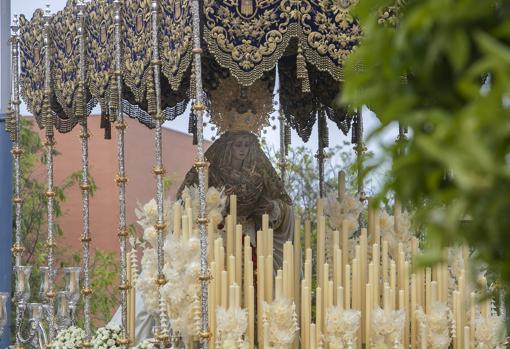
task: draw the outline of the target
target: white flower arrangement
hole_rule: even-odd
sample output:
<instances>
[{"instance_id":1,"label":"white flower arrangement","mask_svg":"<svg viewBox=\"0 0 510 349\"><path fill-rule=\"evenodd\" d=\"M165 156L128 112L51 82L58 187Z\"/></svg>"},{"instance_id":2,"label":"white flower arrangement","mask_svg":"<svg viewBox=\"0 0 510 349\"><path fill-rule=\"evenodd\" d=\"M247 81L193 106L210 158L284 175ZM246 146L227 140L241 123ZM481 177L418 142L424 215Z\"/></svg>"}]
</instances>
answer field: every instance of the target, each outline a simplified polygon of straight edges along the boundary
<instances>
[{"instance_id":1,"label":"white flower arrangement","mask_svg":"<svg viewBox=\"0 0 510 349\"><path fill-rule=\"evenodd\" d=\"M452 316L451 311L447 304L441 303L433 303L429 314L425 314L422 307L419 307L416 312L416 318L420 329L422 325L425 325L427 329L427 334L426 338L422 338L422 333L418 330L418 338L419 344L426 340L426 347L433 349L449 349L451 342L451 335L450 331L452 320Z\"/></svg>"},{"instance_id":2,"label":"white flower arrangement","mask_svg":"<svg viewBox=\"0 0 510 349\"><path fill-rule=\"evenodd\" d=\"M344 349L342 348L351 349L356 347L357 333L360 325L361 315L360 311L347 309L346 310L336 306L328 308L326 313L325 336L326 342L333 348Z\"/></svg>"},{"instance_id":3,"label":"white flower arrangement","mask_svg":"<svg viewBox=\"0 0 510 349\"><path fill-rule=\"evenodd\" d=\"M363 203L356 197L345 193L339 201L338 194L336 192L329 195L326 199L324 213L328 220L328 224L331 230L335 230L342 231L343 222L346 222L349 239L352 235L359 227L359 217L364 208Z\"/></svg>"},{"instance_id":4,"label":"white flower arrangement","mask_svg":"<svg viewBox=\"0 0 510 349\"><path fill-rule=\"evenodd\" d=\"M247 325L247 313L245 309L237 308L232 308L226 309L222 307L218 307L216 313L217 320L216 337L216 348L221 349L248 349L249 345L245 340Z\"/></svg>"},{"instance_id":5,"label":"white flower arrangement","mask_svg":"<svg viewBox=\"0 0 510 349\"><path fill-rule=\"evenodd\" d=\"M354 236L354 233L359 229L359 217L364 208L363 204L358 197L353 196L346 193L339 200L337 191L327 197L325 201L324 213L327 220L328 230L326 234L326 261L331 265L333 257L333 252L331 247L333 246L332 235L333 230L343 232L343 222L345 222L349 240L349 251L345 251L351 255L358 241ZM332 268L330 271L330 277L332 274Z\"/></svg>"},{"instance_id":6,"label":"white flower arrangement","mask_svg":"<svg viewBox=\"0 0 510 349\"><path fill-rule=\"evenodd\" d=\"M199 281L200 265L200 242L198 238L192 237L188 239L171 234L167 236L164 247L165 264L163 272L168 282L161 289L161 295L167 307L167 311L173 331L177 331L185 338L198 335L200 328L200 316L196 316L200 311L201 307L200 298L200 285Z\"/></svg>"},{"instance_id":7,"label":"white flower arrangement","mask_svg":"<svg viewBox=\"0 0 510 349\"><path fill-rule=\"evenodd\" d=\"M270 304L264 302L263 309L263 322L269 324L269 343L272 349L285 349L292 348L295 340L297 331L299 330L295 303L289 299L281 297L281 298L276 299Z\"/></svg>"},{"instance_id":8,"label":"white flower arrangement","mask_svg":"<svg viewBox=\"0 0 510 349\"><path fill-rule=\"evenodd\" d=\"M72 326L59 332L53 342L51 346L55 349L81 349L83 341L85 337L85 334L84 330L75 326Z\"/></svg>"},{"instance_id":9,"label":"white flower arrangement","mask_svg":"<svg viewBox=\"0 0 510 349\"><path fill-rule=\"evenodd\" d=\"M117 345L117 341L121 336L121 330L120 326L114 325L107 325L107 326L99 328L96 333L92 340L92 347L95 349L114 349L121 347Z\"/></svg>"},{"instance_id":10,"label":"white flower arrangement","mask_svg":"<svg viewBox=\"0 0 510 349\"><path fill-rule=\"evenodd\" d=\"M390 257L394 260L398 260L398 247L399 243L402 243L407 260L411 257L412 240L413 236L411 233L411 223L410 216L407 211L402 212L400 216L399 231L395 231L394 216L390 215L385 210L379 210L380 230L381 239L388 241L388 250Z\"/></svg>"},{"instance_id":11,"label":"white flower arrangement","mask_svg":"<svg viewBox=\"0 0 510 349\"><path fill-rule=\"evenodd\" d=\"M137 291L141 296L144 302L145 307L148 312L154 315L158 313L159 307L159 296L155 281L157 278L157 255L154 248L146 248L143 253L141 264L141 271L136 280L135 286Z\"/></svg>"},{"instance_id":12,"label":"white flower arrangement","mask_svg":"<svg viewBox=\"0 0 510 349\"><path fill-rule=\"evenodd\" d=\"M164 208L164 223L168 226L169 230L164 242L164 264L163 273L167 282L161 289L161 295L166 308L172 329L180 334L184 339L197 336L200 329L200 286L198 278L200 271L200 242L197 236L198 232L197 218L199 211L199 191L197 185L184 188L179 204L184 215L186 207L191 208L192 219L191 236L174 235L171 229L173 228L174 204L165 201ZM149 243L144 249L141 264L141 272L136 281L136 288L143 299L147 311L154 315L158 315L160 308L158 287L155 281L157 277L157 254L155 249L157 240L157 234L154 226L157 221L157 209L155 199L135 210L139 224L144 230L144 239ZM210 186L206 194L207 208L207 218L216 226L222 221L227 199L223 192Z\"/></svg>"},{"instance_id":13,"label":"white flower arrangement","mask_svg":"<svg viewBox=\"0 0 510 349\"><path fill-rule=\"evenodd\" d=\"M505 340L506 340L505 325L505 320L504 316L491 314L485 317L478 314L475 321L475 348L484 349L502 349L506 347Z\"/></svg>"},{"instance_id":14,"label":"white flower arrangement","mask_svg":"<svg viewBox=\"0 0 510 349\"><path fill-rule=\"evenodd\" d=\"M214 187L209 187L206 196L206 213L209 220L216 226L223 221L223 213L225 209L227 198L222 190L219 190ZM198 216L200 203L199 198L199 190L197 186L194 185L190 187L185 187L182 193L182 199L183 203L189 202L191 205L193 215L192 220L194 223L194 230L198 228L196 224Z\"/></svg>"},{"instance_id":15,"label":"white flower arrangement","mask_svg":"<svg viewBox=\"0 0 510 349\"><path fill-rule=\"evenodd\" d=\"M380 349L392 349L403 348L401 341L406 315L404 310L386 311L377 306L372 313L372 333L373 347Z\"/></svg>"}]
</instances>

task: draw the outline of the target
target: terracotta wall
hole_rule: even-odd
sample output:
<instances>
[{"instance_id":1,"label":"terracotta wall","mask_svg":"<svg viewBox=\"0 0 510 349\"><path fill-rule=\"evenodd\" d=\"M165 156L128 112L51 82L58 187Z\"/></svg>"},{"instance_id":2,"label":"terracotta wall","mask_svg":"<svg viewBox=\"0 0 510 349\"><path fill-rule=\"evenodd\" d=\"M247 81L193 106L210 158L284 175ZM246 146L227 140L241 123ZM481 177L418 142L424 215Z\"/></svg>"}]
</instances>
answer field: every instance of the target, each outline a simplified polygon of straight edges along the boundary
<instances>
[{"instance_id":1,"label":"terracotta wall","mask_svg":"<svg viewBox=\"0 0 510 349\"><path fill-rule=\"evenodd\" d=\"M90 117L89 126L91 137L89 141L89 153L90 173L97 185L97 189L90 201L90 222L92 238L92 247L118 252L117 228L118 224L118 190L114 180L117 173L116 136L114 128L112 132L112 140L103 139L103 130L99 128L100 117ZM155 196L155 178L152 172L154 164L154 132L135 120L129 119L126 131L126 170L129 181L127 187L127 223L136 223L134 212L137 202L145 203ZM173 183L169 194L173 197L186 173L194 163L195 149L190 135L164 128L163 133L163 156L164 166ZM59 184L71 173L81 169L80 126L67 134L56 134L56 150L61 154L55 157L55 183ZM67 199L62 206L63 215L58 219L65 235L58 244L79 250L81 245L80 239L82 228L81 216L82 212L81 192L77 186L67 190ZM36 175L44 178L45 173L44 168L38 168ZM207 142L206 147L211 143Z\"/></svg>"}]
</instances>

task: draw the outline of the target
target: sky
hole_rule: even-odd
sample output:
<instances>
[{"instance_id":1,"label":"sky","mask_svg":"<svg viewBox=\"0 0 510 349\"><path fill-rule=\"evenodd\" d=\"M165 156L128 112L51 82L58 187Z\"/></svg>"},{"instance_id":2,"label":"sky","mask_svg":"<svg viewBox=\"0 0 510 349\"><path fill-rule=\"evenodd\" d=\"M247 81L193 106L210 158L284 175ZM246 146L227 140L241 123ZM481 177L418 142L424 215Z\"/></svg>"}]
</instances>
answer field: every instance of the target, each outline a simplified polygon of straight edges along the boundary
<instances>
[{"instance_id":1,"label":"sky","mask_svg":"<svg viewBox=\"0 0 510 349\"><path fill-rule=\"evenodd\" d=\"M61 10L66 5L66 0L51 0L47 1L31 0L11 0L11 14L23 14L29 19L37 8L44 8L47 2L50 6L51 13ZM379 136L368 141L367 148L377 156L381 153L381 147L385 144L393 142L398 134L398 128L395 124ZM343 145L345 141L350 141L350 133L346 136L338 129L334 123L328 120L330 140L330 146ZM366 108L363 108L364 134L365 138L373 130L377 128L380 124L375 114ZM300 139L294 131L292 137L292 146L296 147L303 145L315 151L318 143L317 127L316 125L309 140L306 144ZM164 126L184 132L188 131L188 121L189 107L185 114L170 122L166 122ZM275 131L270 127L268 127L265 134L262 135L268 143L278 149L279 147L279 133L278 126ZM208 140L215 135L209 127L204 128L204 135ZM21 111L24 115L28 114L25 103L21 107ZM99 108L92 113L99 113ZM276 116L276 120L278 120L276 113L271 116Z\"/></svg>"}]
</instances>

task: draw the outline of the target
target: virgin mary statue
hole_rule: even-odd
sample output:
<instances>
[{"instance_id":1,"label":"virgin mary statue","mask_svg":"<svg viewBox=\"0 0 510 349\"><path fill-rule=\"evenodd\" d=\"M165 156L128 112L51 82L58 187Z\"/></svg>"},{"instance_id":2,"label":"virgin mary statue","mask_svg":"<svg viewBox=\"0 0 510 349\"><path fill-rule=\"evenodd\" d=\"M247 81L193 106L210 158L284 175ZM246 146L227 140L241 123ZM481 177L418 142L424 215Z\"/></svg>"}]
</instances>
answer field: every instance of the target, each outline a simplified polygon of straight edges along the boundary
<instances>
[{"instance_id":1,"label":"virgin mary statue","mask_svg":"<svg viewBox=\"0 0 510 349\"><path fill-rule=\"evenodd\" d=\"M283 246L286 241L291 241L293 237L293 225L294 219L291 199L285 191L283 183L260 146L258 139L253 133L246 131L227 131L209 147L205 154L206 159L210 164L208 172L208 184L218 189L224 188L226 195L236 194L237 198L237 222L243 226L243 234L250 236L250 241L256 246L256 232L261 229L262 215L268 213L270 226L273 230L274 266L275 270L282 268L283 260ZM198 185L198 171L193 167L187 174L178 192L179 198L185 186Z\"/></svg>"},{"instance_id":2,"label":"virgin mary statue","mask_svg":"<svg viewBox=\"0 0 510 349\"><path fill-rule=\"evenodd\" d=\"M256 232L261 229L262 215L266 213L269 215L270 226L273 230L273 243L274 271L282 268L283 260L283 246L286 241L292 241L294 232L293 225L294 220L291 200L284 188L283 183L260 146L257 138L254 134L247 131L227 131L209 147L204 155L210 164L208 175L208 184L218 189L224 188L226 195L235 194L237 198L238 223L243 225L243 233L250 236L250 241L256 247ZM154 319L146 310L141 297L137 293L136 306L136 337L138 341L150 337ZM179 198L185 186L198 185L198 173L194 167L187 174L178 192ZM121 313L119 309L111 321L111 325L121 325Z\"/></svg>"}]
</instances>

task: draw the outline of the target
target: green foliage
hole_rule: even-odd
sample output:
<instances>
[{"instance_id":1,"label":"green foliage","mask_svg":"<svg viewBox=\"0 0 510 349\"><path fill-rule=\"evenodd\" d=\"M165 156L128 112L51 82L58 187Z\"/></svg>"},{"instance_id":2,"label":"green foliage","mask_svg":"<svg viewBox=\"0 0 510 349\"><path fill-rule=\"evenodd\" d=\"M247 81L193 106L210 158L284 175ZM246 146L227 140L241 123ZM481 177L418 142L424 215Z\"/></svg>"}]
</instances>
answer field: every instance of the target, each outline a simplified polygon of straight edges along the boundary
<instances>
[{"instance_id":1,"label":"green foliage","mask_svg":"<svg viewBox=\"0 0 510 349\"><path fill-rule=\"evenodd\" d=\"M33 265L32 280L32 300L39 300L38 294L40 278L39 267L46 265L47 249L45 244L47 235L47 199L45 195L46 189L45 149L38 135L33 129L33 122L22 118L21 147L24 151L21 157L21 196L23 200L21 216L21 226L22 242L25 248L25 252L22 256L22 265ZM111 287L117 275L117 266L115 254L97 250L92 252L91 271L91 285L95 292L92 298L91 305L92 314L94 319L109 319L113 306L116 302L116 298ZM54 230L57 239L63 236L62 228L58 223L58 219L62 214L61 204L66 200L66 191L73 186L77 186L81 178L81 172L77 171L71 174L60 183L55 185L54 190L56 194L54 200L55 221ZM55 254L60 266L80 265L80 254L74 251L68 252L65 247L57 245ZM97 188L93 178L89 178L92 195ZM57 288L63 287L61 278L59 278ZM13 216L13 233L15 222ZM56 151L53 156L59 156Z\"/></svg>"},{"instance_id":2,"label":"green foliage","mask_svg":"<svg viewBox=\"0 0 510 349\"><path fill-rule=\"evenodd\" d=\"M510 285L510 241L507 237L510 217L510 2L495 0L432 0L410 1L402 7L395 26L377 23L381 12L373 9L387 9L389 5L395 5L393 1L363 0L357 7L357 13L364 26L365 35L362 44L350 58L345 68L345 82L340 102L356 108L367 105L377 114L382 123L380 132L393 122L397 121L410 127L411 133L405 145L405 156L399 156L400 145L396 144L384 150L393 157L391 175L386 179L382 194L392 191L406 204L418 208L418 219L426 223L428 239L431 246L465 242L476 248L476 257L488 264L499 275L505 287ZM431 262L440 259L440 253L431 253L428 257Z\"/></svg>"},{"instance_id":3,"label":"green foliage","mask_svg":"<svg viewBox=\"0 0 510 349\"><path fill-rule=\"evenodd\" d=\"M318 162L314 153L310 148L303 146L294 148L290 148L286 159L287 163L286 178L286 188L290 197L293 199L294 205L299 215L305 219L315 220L316 204L319 194L319 179ZM326 150L326 157L324 169L324 174L326 195L337 190L338 186L337 175L343 169L346 173L346 187L353 195L356 191L356 170L355 153L350 143L346 142L341 146L332 147ZM270 147L266 144L262 144L266 153L276 169L279 169L278 162L281 158L280 152Z\"/></svg>"},{"instance_id":4,"label":"green foliage","mask_svg":"<svg viewBox=\"0 0 510 349\"><path fill-rule=\"evenodd\" d=\"M104 325L105 321L108 322L111 317L112 310L119 305L118 298L118 292L112 286L117 282L118 276L118 262L115 253L106 251L96 250L90 269L92 270L90 283L91 287L94 291L91 298L91 306L92 324L98 327ZM76 255L79 261L81 255ZM83 320L82 316L78 319ZM80 312L83 312L81 307Z\"/></svg>"}]
</instances>

